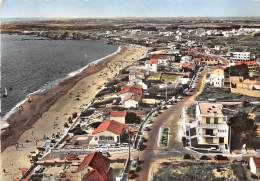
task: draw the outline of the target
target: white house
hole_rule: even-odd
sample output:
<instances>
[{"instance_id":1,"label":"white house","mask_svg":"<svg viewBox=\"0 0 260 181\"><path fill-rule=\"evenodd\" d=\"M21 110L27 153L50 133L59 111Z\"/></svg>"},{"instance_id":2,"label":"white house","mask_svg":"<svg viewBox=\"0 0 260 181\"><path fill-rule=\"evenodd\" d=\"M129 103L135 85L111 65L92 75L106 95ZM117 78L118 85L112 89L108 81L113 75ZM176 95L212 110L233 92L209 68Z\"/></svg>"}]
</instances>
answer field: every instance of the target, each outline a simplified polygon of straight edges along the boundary
<instances>
[{"instance_id":1,"label":"white house","mask_svg":"<svg viewBox=\"0 0 260 181\"><path fill-rule=\"evenodd\" d=\"M121 143L124 135L125 134L128 127L127 125L123 124L113 120L107 120L103 122L102 122L98 127L93 130L92 134L93 136L91 141L90 142L91 145L106 144L110 144Z\"/></svg>"},{"instance_id":2,"label":"white house","mask_svg":"<svg viewBox=\"0 0 260 181\"><path fill-rule=\"evenodd\" d=\"M258 157L250 157L249 164L251 173L258 177L260 177L260 157L256 158Z\"/></svg>"},{"instance_id":3,"label":"white house","mask_svg":"<svg viewBox=\"0 0 260 181\"><path fill-rule=\"evenodd\" d=\"M130 97L132 96L139 95L141 96L143 91L142 90L142 86L137 84L133 84L135 85L127 86L123 86L119 92L117 94L121 99L122 100L126 97Z\"/></svg>"},{"instance_id":4,"label":"white house","mask_svg":"<svg viewBox=\"0 0 260 181\"><path fill-rule=\"evenodd\" d=\"M191 62L192 58L191 56L182 56L181 59L180 63L182 64L183 63L189 62L187 63Z\"/></svg>"},{"instance_id":5,"label":"white house","mask_svg":"<svg viewBox=\"0 0 260 181\"><path fill-rule=\"evenodd\" d=\"M126 119L126 111L111 111L109 114L109 118L110 120L114 120L120 123L125 124L125 119L126 121L125 117Z\"/></svg>"},{"instance_id":6,"label":"white house","mask_svg":"<svg viewBox=\"0 0 260 181\"><path fill-rule=\"evenodd\" d=\"M215 87L223 87L224 85L224 68L220 67L216 67L218 68L214 68L211 72L210 74L209 81L210 85L213 85Z\"/></svg>"},{"instance_id":7,"label":"white house","mask_svg":"<svg viewBox=\"0 0 260 181\"><path fill-rule=\"evenodd\" d=\"M124 108L138 108L139 106L139 104L141 100L141 96L139 95L135 95L133 96L127 96L122 100L122 104Z\"/></svg>"},{"instance_id":8,"label":"white house","mask_svg":"<svg viewBox=\"0 0 260 181\"><path fill-rule=\"evenodd\" d=\"M158 65L167 67L169 65L169 61L166 57L164 58L162 57L158 59Z\"/></svg>"},{"instance_id":9,"label":"white house","mask_svg":"<svg viewBox=\"0 0 260 181\"><path fill-rule=\"evenodd\" d=\"M145 70L149 72L157 72L159 61L161 55L159 54L153 54L150 60L146 61L145 66Z\"/></svg>"}]
</instances>

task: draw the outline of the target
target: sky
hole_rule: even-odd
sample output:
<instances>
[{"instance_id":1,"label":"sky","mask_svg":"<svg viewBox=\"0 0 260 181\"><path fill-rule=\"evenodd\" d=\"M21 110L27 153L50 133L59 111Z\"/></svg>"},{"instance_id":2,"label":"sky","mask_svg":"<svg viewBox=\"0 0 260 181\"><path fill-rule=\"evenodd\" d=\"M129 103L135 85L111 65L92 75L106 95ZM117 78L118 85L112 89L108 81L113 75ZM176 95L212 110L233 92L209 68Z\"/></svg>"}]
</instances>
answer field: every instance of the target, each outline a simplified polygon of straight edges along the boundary
<instances>
[{"instance_id":1,"label":"sky","mask_svg":"<svg viewBox=\"0 0 260 181\"><path fill-rule=\"evenodd\" d=\"M42 17L53 18L57 17L74 18L101 17L199 17L203 16L212 17L238 16L242 17L247 16L260 16L260 0L1 0L1 18L11 18L34 17Z\"/></svg>"}]
</instances>

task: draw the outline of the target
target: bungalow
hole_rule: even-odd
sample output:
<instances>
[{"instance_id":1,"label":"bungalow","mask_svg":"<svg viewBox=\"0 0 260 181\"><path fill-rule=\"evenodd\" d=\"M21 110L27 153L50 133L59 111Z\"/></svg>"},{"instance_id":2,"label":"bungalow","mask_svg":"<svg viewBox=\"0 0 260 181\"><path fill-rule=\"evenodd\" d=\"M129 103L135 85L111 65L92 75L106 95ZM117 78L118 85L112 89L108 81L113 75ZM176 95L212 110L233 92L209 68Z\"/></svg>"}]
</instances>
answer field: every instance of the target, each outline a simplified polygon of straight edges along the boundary
<instances>
[{"instance_id":1,"label":"bungalow","mask_svg":"<svg viewBox=\"0 0 260 181\"><path fill-rule=\"evenodd\" d=\"M135 72L130 72L129 75L129 81L128 85L132 86L136 84L141 86L143 90L147 90L148 86L141 80L145 79L145 77L144 73L138 73L137 71Z\"/></svg>"},{"instance_id":2,"label":"bungalow","mask_svg":"<svg viewBox=\"0 0 260 181\"><path fill-rule=\"evenodd\" d=\"M127 112L125 111L111 111L109 114L109 118L110 120L114 120L120 123L125 124L126 116Z\"/></svg>"},{"instance_id":3,"label":"bungalow","mask_svg":"<svg viewBox=\"0 0 260 181\"><path fill-rule=\"evenodd\" d=\"M139 106L139 104L141 100L141 95L134 95L130 96L126 96L122 101L123 107L126 108L138 108Z\"/></svg>"},{"instance_id":4,"label":"bungalow","mask_svg":"<svg viewBox=\"0 0 260 181\"><path fill-rule=\"evenodd\" d=\"M260 157L250 157L249 164L251 173L256 176L259 177L260 177Z\"/></svg>"},{"instance_id":5,"label":"bungalow","mask_svg":"<svg viewBox=\"0 0 260 181\"><path fill-rule=\"evenodd\" d=\"M140 95L142 95L143 91L142 90L142 86L137 84L130 86L123 86L119 92L117 93L119 97L120 95L121 99L123 99L127 96Z\"/></svg>"},{"instance_id":6,"label":"bungalow","mask_svg":"<svg viewBox=\"0 0 260 181\"><path fill-rule=\"evenodd\" d=\"M126 125L113 120L107 120L103 122L95 129L94 129L92 133L93 137L91 141L90 142L91 145L106 144L112 144L121 143L123 137L126 133L128 126Z\"/></svg>"},{"instance_id":7,"label":"bungalow","mask_svg":"<svg viewBox=\"0 0 260 181\"><path fill-rule=\"evenodd\" d=\"M140 81L145 79L145 73L143 69L133 69L135 70L130 70L129 77L129 82L131 83L138 82L140 79Z\"/></svg>"},{"instance_id":8,"label":"bungalow","mask_svg":"<svg viewBox=\"0 0 260 181\"><path fill-rule=\"evenodd\" d=\"M150 60L146 61L145 66L145 70L149 72L157 72L158 67L158 63L160 56L161 55L155 54L154 54Z\"/></svg>"},{"instance_id":9,"label":"bungalow","mask_svg":"<svg viewBox=\"0 0 260 181\"><path fill-rule=\"evenodd\" d=\"M165 67L169 65L169 59L165 56L161 55L159 59L158 60L158 65L160 66L164 66Z\"/></svg>"},{"instance_id":10,"label":"bungalow","mask_svg":"<svg viewBox=\"0 0 260 181\"><path fill-rule=\"evenodd\" d=\"M223 87L224 85L224 68L221 67L217 67L213 69L210 74L209 81L210 85L213 85L215 87Z\"/></svg>"},{"instance_id":11,"label":"bungalow","mask_svg":"<svg viewBox=\"0 0 260 181\"><path fill-rule=\"evenodd\" d=\"M84 158L80 163L76 171L77 175L78 173L81 180L82 181L107 181L111 180L112 176L112 173L110 167L110 159L107 158L103 156L101 152L94 152L85 156Z\"/></svg>"}]
</instances>

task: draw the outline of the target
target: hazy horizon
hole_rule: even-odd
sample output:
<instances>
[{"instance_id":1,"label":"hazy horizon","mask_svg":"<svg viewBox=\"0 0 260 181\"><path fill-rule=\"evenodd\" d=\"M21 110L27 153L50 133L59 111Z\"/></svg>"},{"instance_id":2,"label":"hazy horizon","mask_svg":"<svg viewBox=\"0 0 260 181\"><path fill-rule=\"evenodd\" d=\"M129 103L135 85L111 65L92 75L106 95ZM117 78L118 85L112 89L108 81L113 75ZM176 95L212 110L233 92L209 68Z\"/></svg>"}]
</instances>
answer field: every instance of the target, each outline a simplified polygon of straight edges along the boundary
<instances>
[{"instance_id":1,"label":"hazy horizon","mask_svg":"<svg viewBox=\"0 0 260 181\"><path fill-rule=\"evenodd\" d=\"M178 18L185 17L227 17L260 17L260 0L184 0L129 0L75 0L32 0L34 1L26 0L3 0L1 3L1 18L75 18L122 18L126 17L131 18L137 17L150 18L156 17L161 18L174 17Z\"/></svg>"}]
</instances>

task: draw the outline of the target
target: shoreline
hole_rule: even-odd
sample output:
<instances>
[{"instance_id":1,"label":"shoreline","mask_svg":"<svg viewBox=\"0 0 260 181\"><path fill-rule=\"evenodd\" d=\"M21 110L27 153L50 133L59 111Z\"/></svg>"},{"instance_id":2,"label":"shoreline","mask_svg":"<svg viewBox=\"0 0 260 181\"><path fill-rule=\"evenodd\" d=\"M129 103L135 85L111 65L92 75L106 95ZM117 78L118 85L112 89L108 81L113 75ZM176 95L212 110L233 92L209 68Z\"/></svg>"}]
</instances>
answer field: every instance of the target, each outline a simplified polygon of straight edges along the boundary
<instances>
[{"instance_id":1,"label":"shoreline","mask_svg":"<svg viewBox=\"0 0 260 181\"><path fill-rule=\"evenodd\" d=\"M96 60L95 60L80 68L67 74L65 77L58 79L54 80L50 82L46 85L41 86L39 89L26 95L26 96L23 100L19 102L12 108L6 113L1 117L1 121L0 123L7 124L6 126L4 126L0 125L1 130L9 127L8 126L7 120L8 120L10 116L18 111L18 107L22 105L27 102L30 96L48 91L54 87L52 86L56 86L58 85L67 79L72 78L70 77L76 76L84 71L90 66L93 64L97 64L102 61L104 61L109 58L121 52L121 46L119 46L116 51Z\"/></svg>"},{"instance_id":2,"label":"shoreline","mask_svg":"<svg viewBox=\"0 0 260 181\"><path fill-rule=\"evenodd\" d=\"M0 165L0 177L7 181L11 180L22 173L19 168L30 168L30 160L28 156L33 152L37 151L36 147L44 144L43 136L52 137L53 134L57 135L67 130L64 127L64 123L67 122L68 116L71 116L75 112L79 113L95 96L103 85L105 85L108 81L112 79L124 68L135 62L135 61L144 57L146 47L127 45L122 47L120 52L100 62L101 66L95 66L92 70L92 74L80 73L82 78L73 85L71 85L71 80L76 80L70 77L69 81L64 82L62 87L71 88L66 91L62 91L60 85L54 88L56 90L51 93L41 96L36 95L33 101L29 105L32 107L27 107L27 113L22 117L18 114L16 122L13 126L13 130L10 134L10 141L6 141L8 146L0 153L0 160L5 164ZM10 145L11 141L14 143L19 143L18 148L14 145ZM41 111L41 116L37 113ZM33 105L37 102L38 106ZM5 169L6 173L1 172Z\"/></svg>"},{"instance_id":3,"label":"shoreline","mask_svg":"<svg viewBox=\"0 0 260 181\"><path fill-rule=\"evenodd\" d=\"M122 52L124 48L119 46L116 51L102 58L96 60L77 70L70 73L65 77L59 81L55 80L50 83L57 82L53 85L51 84L47 85L47 88L41 88L34 92L27 95L25 99L18 103L9 112L5 114L1 121L1 124L6 124L7 127L3 128L1 127L1 153L9 146L15 144L20 135L28 129L40 118L42 114L48 110L58 99L64 95L78 82L85 77L86 77L99 71L106 66L109 61L114 56ZM23 106L23 111L19 112L18 107ZM28 102L29 98L33 99L31 103ZM29 113L34 112L30 116Z\"/></svg>"}]
</instances>

